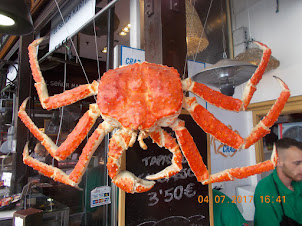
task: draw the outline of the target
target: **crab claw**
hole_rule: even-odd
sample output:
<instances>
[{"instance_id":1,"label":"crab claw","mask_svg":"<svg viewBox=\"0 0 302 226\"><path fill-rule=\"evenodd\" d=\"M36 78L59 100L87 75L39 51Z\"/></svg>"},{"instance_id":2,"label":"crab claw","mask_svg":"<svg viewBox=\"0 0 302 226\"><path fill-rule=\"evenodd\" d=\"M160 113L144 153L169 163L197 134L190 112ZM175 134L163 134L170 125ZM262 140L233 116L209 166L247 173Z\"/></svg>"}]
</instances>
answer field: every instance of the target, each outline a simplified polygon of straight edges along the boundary
<instances>
[{"instance_id":1,"label":"crab claw","mask_svg":"<svg viewBox=\"0 0 302 226\"><path fill-rule=\"evenodd\" d=\"M140 193L145 192L151 189L155 184L155 182L153 181L149 181L141 179L137 177L132 173L128 171L121 171L113 180L113 181L116 185L117 186L128 193Z\"/></svg>"},{"instance_id":2,"label":"crab claw","mask_svg":"<svg viewBox=\"0 0 302 226\"><path fill-rule=\"evenodd\" d=\"M130 131L124 130L120 130L114 134L110 140L107 165L108 173L112 180L114 184L120 188L128 193L138 193L145 192L149 190L154 186L155 182L151 181L144 180L137 177L132 173L128 171L121 171L121 159L123 152L133 145L136 139L136 133Z\"/></svg>"}]
</instances>

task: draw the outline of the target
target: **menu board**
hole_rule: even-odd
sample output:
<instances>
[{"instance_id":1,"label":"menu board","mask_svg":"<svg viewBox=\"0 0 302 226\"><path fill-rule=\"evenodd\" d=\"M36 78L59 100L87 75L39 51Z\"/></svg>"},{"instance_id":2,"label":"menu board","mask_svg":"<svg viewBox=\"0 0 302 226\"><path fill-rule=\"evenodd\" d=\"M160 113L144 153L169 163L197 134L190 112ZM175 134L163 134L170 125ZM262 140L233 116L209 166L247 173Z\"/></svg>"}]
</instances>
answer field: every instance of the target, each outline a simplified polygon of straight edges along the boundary
<instances>
[{"instance_id":1,"label":"menu board","mask_svg":"<svg viewBox=\"0 0 302 226\"><path fill-rule=\"evenodd\" d=\"M163 179L157 180L155 185L149 192L131 194L125 193L124 203L119 203L124 206L124 219L121 220L119 225L135 226L172 225L210 225L209 202L199 202L200 198L208 200L209 196L209 189L207 185L203 185L197 181L195 175L191 170L185 158L183 158L183 169L177 174L168 179ZM137 141L134 146L126 151L126 169L141 178L145 178L146 176L160 171L171 163L172 154L167 149L158 147L156 143L152 143L152 140L149 138L144 140L149 149L145 150L140 148ZM205 163L207 163L207 135L194 121L189 114L183 114L178 117L186 122L186 127L191 134L202 156ZM166 130L175 137L174 132L170 129Z\"/></svg>"}]
</instances>

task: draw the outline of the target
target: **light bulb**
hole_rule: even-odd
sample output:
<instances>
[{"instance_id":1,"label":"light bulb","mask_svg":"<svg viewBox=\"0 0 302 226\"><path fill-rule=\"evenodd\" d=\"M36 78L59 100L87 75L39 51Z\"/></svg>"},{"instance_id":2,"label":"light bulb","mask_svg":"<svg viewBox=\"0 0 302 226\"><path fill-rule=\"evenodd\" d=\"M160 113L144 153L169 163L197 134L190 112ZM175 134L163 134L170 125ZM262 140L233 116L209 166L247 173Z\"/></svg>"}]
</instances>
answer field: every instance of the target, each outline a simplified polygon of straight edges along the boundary
<instances>
[{"instance_id":1,"label":"light bulb","mask_svg":"<svg viewBox=\"0 0 302 226\"><path fill-rule=\"evenodd\" d=\"M129 28L128 27L124 27L126 28L123 28L124 33L125 32L129 32Z\"/></svg>"},{"instance_id":2,"label":"light bulb","mask_svg":"<svg viewBox=\"0 0 302 226\"><path fill-rule=\"evenodd\" d=\"M5 15L1 14L0 15L0 25L7 26L11 26L15 24L15 21L9 17Z\"/></svg>"}]
</instances>

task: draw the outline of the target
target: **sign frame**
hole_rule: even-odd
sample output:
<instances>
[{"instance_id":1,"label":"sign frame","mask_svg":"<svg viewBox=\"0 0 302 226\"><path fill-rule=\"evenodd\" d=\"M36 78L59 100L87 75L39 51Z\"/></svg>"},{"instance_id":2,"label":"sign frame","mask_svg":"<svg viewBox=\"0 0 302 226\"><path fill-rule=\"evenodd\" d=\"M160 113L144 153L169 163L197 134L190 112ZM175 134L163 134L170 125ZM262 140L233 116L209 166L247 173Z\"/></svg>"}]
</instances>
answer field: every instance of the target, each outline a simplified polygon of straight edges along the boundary
<instances>
[{"instance_id":1,"label":"sign frame","mask_svg":"<svg viewBox=\"0 0 302 226\"><path fill-rule=\"evenodd\" d=\"M118 225L121 226L125 226L126 224L126 192L120 189L119 190L119 197L118 204L119 202L118 209ZM209 210L209 218L210 226L214 226L213 204L213 200L212 185L210 184L206 186L208 186ZM206 133L207 147L207 166L209 173L210 175L211 173L211 154L209 150L210 150L210 135ZM121 170L126 170L126 152L124 152L122 157L121 160ZM182 114L186 115L190 115L189 114L186 110L182 110ZM198 202L198 200L195 201ZM128 194L131 195L133 194Z\"/></svg>"}]
</instances>

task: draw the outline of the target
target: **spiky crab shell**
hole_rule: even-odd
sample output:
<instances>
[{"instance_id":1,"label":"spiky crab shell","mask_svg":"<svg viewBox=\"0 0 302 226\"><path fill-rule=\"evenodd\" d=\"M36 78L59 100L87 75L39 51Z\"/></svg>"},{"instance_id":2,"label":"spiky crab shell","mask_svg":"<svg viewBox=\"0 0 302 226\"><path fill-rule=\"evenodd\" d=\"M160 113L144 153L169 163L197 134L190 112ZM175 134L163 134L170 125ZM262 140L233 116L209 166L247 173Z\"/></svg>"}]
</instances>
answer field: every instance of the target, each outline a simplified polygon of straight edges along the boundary
<instances>
[{"instance_id":1,"label":"spiky crab shell","mask_svg":"<svg viewBox=\"0 0 302 226\"><path fill-rule=\"evenodd\" d=\"M183 94L181 80L179 74L176 69L161 65L144 62L118 68L114 70L110 70L103 75L99 84L97 103L103 117L117 120L124 128L136 130L145 130L155 126L161 126L177 117L180 112L182 106Z\"/></svg>"}]
</instances>

